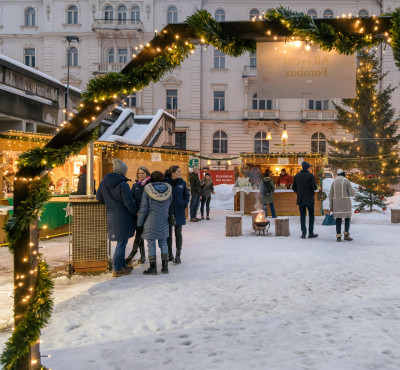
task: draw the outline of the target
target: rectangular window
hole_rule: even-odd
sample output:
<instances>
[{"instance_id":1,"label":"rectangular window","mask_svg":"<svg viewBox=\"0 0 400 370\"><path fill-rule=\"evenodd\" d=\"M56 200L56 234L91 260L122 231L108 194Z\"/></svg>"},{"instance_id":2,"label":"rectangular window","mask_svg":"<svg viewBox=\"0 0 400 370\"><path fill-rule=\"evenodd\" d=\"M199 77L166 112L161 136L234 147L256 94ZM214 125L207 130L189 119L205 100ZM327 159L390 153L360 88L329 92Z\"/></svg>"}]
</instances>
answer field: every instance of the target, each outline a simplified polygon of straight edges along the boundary
<instances>
[{"instance_id":1,"label":"rectangular window","mask_svg":"<svg viewBox=\"0 0 400 370\"><path fill-rule=\"evenodd\" d=\"M175 90L166 90L166 109L169 110L175 110L178 108L177 99L177 90L173 89Z\"/></svg>"},{"instance_id":2,"label":"rectangular window","mask_svg":"<svg viewBox=\"0 0 400 370\"><path fill-rule=\"evenodd\" d=\"M257 65L257 58L256 53L250 53L250 67L256 67Z\"/></svg>"},{"instance_id":3,"label":"rectangular window","mask_svg":"<svg viewBox=\"0 0 400 370\"><path fill-rule=\"evenodd\" d=\"M168 24L177 23L178 23L178 13L174 11L169 11L167 16L167 20Z\"/></svg>"},{"instance_id":4,"label":"rectangular window","mask_svg":"<svg viewBox=\"0 0 400 370\"><path fill-rule=\"evenodd\" d=\"M127 63L127 55L128 57L127 49L118 49L118 63Z\"/></svg>"},{"instance_id":5,"label":"rectangular window","mask_svg":"<svg viewBox=\"0 0 400 370\"><path fill-rule=\"evenodd\" d=\"M133 95L131 95L129 101L129 106L132 107L136 107L137 105L137 98L135 94Z\"/></svg>"},{"instance_id":6,"label":"rectangular window","mask_svg":"<svg viewBox=\"0 0 400 370\"><path fill-rule=\"evenodd\" d=\"M186 132L175 132L175 148L178 149L182 150L186 150Z\"/></svg>"},{"instance_id":7,"label":"rectangular window","mask_svg":"<svg viewBox=\"0 0 400 370\"><path fill-rule=\"evenodd\" d=\"M329 110L329 100L309 100L309 110Z\"/></svg>"},{"instance_id":8,"label":"rectangular window","mask_svg":"<svg viewBox=\"0 0 400 370\"><path fill-rule=\"evenodd\" d=\"M28 48L24 49L24 64L30 67L36 67L35 56L35 49L33 48Z\"/></svg>"},{"instance_id":9,"label":"rectangular window","mask_svg":"<svg viewBox=\"0 0 400 370\"><path fill-rule=\"evenodd\" d=\"M218 50L214 50L214 69L225 69L225 54L222 52Z\"/></svg>"},{"instance_id":10,"label":"rectangular window","mask_svg":"<svg viewBox=\"0 0 400 370\"><path fill-rule=\"evenodd\" d=\"M214 111L225 111L225 92L223 91L214 91Z\"/></svg>"}]
</instances>

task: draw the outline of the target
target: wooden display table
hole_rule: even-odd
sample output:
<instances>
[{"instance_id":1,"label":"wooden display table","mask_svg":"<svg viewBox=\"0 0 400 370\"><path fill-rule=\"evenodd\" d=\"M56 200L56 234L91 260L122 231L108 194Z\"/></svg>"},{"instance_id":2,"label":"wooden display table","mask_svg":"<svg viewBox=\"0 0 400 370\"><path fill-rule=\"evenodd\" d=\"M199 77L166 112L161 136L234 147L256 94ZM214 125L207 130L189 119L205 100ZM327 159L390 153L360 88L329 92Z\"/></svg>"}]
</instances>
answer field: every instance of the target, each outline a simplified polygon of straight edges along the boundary
<instances>
[{"instance_id":1,"label":"wooden display table","mask_svg":"<svg viewBox=\"0 0 400 370\"><path fill-rule=\"evenodd\" d=\"M273 197L273 201L276 213L279 216L283 216L300 215L298 205L296 205L297 195L291 190L276 190ZM248 194L244 194L244 199L245 203L244 208L244 213L250 215L254 211L259 210L263 208L262 204L260 204L260 190L252 190ZM316 191L315 202L315 215L322 215L322 202L317 199L317 193ZM237 193L234 198L234 210L239 212L240 208L239 199L239 194ZM270 214L270 210L268 206L268 211Z\"/></svg>"}]
</instances>

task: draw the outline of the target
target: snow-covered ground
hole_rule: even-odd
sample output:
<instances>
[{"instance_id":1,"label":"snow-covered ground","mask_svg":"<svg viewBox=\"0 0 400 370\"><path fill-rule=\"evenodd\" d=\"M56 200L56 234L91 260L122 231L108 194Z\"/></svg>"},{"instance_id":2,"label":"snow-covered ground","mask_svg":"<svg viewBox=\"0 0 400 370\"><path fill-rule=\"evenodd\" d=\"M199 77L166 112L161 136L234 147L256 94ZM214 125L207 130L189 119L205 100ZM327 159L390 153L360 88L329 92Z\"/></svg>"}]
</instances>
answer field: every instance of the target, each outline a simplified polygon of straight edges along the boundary
<instances>
[{"instance_id":1,"label":"snow-covered ground","mask_svg":"<svg viewBox=\"0 0 400 370\"><path fill-rule=\"evenodd\" d=\"M356 214L350 231L355 241L336 243L335 227L321 226L322 216L316 219L317 239L301 240L298 217L290 217L291 237L257 236L251 233L251 221L249 215L243 218L243 237L225 238L225 211L212 210L210 220L184 226L184 246L181 265L171 265L169 275L145 276L141 273L145 267L136 267L132 275L115 279L111 275L60 277L55 279L55 307L51 322L43 331L42 354L52 356L43 359L44 365L58 370L69 369L269 369L283 370L312 369L336 370L349 369L400 369L400 249L397 241L400 225L390 223L390 213ZM6 294L12 291L11 257L5 248L0 248L0 326L11 322L11 298ZM43 242L45 256L53 268L65 263L68 253L67 237ZM0 333L0 350L10 333L8 329Z\"/></svg>"}]
</instances>

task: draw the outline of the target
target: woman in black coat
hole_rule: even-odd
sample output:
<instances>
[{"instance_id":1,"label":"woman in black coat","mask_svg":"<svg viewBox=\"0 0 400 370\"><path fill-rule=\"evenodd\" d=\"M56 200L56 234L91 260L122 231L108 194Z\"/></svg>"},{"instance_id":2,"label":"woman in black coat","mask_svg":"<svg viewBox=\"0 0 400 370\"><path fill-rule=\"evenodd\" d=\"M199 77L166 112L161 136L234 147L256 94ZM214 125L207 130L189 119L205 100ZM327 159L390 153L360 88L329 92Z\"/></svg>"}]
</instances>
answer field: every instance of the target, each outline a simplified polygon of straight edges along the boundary
<instances>
[{"instance_id":1,"label":"woman in black coat","mask_svg":"<svg viewBox=\"0 0 400 370\"><path fill-rule=\"evenodd\" d=\"M181 264L181 252L183 240L182 235L182 226L186 224L186 216L185 212L190 200L190 194L185 181L181 177L181 171L179 166L172 166L165 172L165 181L172 186L172 202L170 206L169 213L170 222L169 229L169 236L167 240L169 259L169 261L174 261L175 264ZM173 227L175 231L176 249L176 253L175 260L172 251L172 231Z\"/></svg>"},{"instance_id":2,"label":"woman in black coat","mask_svg":"<svg viewBox=\"0 0 400 370\"><path fill-rule=\"evenodd\" d=\"M142 166L137 169L137 180L133 185L131 191L133 199L139 211L141 203L145 185L149 182L150 178L150 172L146 167ZM139 264L143 264L146 260L144 244L144 240L141 237L141 233L137 231L132 250L130 254L127 259L127 262L130 263L133 258L136 254L139 248L141 257L138 261Z\"/></svg>"}]
</instances>

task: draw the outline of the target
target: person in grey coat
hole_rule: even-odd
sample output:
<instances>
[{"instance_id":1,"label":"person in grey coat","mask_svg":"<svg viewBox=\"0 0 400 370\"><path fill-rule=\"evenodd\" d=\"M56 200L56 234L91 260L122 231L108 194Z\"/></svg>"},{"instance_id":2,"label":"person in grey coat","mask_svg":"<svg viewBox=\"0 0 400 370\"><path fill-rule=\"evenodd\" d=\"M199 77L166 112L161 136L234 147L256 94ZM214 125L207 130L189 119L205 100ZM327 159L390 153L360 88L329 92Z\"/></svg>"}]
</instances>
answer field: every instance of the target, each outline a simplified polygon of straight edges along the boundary
<instances>
[{"instance_id":1,"label":"person in grey coat","mask_svg":"<svg viewBox=\"0 0 400 370\"><path fill-rule=\"evenodd\" d=\"M142 238L147 240L148 246L148 253L150 265L149 269L145 270L144 274L157 275L156 256L156 241L158 241L159 248L161 249L162 265L162 273L168 273L168 254L167 239L169 235L169 209L172 199L172 188L168 183L164 183L164 177L161 172L156 171L151 174L150 183L145 186L137 221L137 230L142 233Z\"/></svg>"},{"instance_id":2,"label":"person in grey coat","mask_svg":"<svg viewBox=\"0 0 400 370\"><path fill-rule=\"evenodd\" d=\"M262 205L263 203L263 208L265 212L265 216L266 218L268 214L268 210L267 207L269 203L271 210L272 218L277 218L273 202L273 194L275 190L275 185L273 180L270 176L270 170L266 169L263 177L260 182L260 201Z\"/></svg>"},{"instance_id":3,"label":"person in grey coat","mask_svg":"<svg viewBox=\"0 0 400 370\"><path fill-rule=\"evenodd\" d=\"M209 172L205 173L204 178L200 181L201 189L201 197L200 195L201 207L200 209L201 213L201 219L204 220L204 205L206 205L206 219L210 221L209 213L210 215L210 207L211 195L216 193L214 191L214 186L211 178Z\"/></svg>"},{"instance_id":4,"label":"person in grey coat","mask_svg":"<svg viewBox=\"0 0 400 370\"><path fill-rule=\"evenodd\" d=\"M356 191L352 187L350 181L347 179L343 170L339 169L337 172L338 175L332 184L329 195L330 209L336 219L336 225L337 241L341 243L341 238L342 234L341 232L342 220L343 217L345 221L344 240L349 241L353 240L350 236L349 232L350 226L350 221L353 213L352 210L352 206L351 197L354 197L356 195Z\"/></svg>"},{"instance_id":5,"label":"person in grey coat","mask_svg":"<svg viewBox=\"0 0 400 370\"><path fill-rule=\"evenodd\" d=\"M137 208L136 204L133 200L129 186L127 183L128 179L125 176L128 168L125 163L118 159L112 160L114 172L106 174L100 185L96 195L97 200L101 203L105 203L107 212L107 218L108 236L111 241L117 241L117 245L115 250L113 262L113 277L129 274L133 269L127 267L125 259L125 251L128 240L135 234Z\"/></svg>"}]
</instances>

